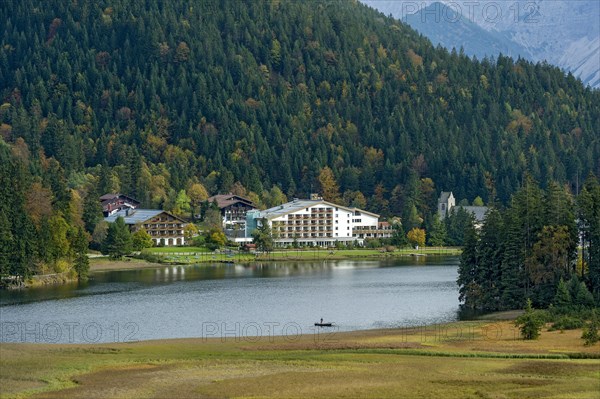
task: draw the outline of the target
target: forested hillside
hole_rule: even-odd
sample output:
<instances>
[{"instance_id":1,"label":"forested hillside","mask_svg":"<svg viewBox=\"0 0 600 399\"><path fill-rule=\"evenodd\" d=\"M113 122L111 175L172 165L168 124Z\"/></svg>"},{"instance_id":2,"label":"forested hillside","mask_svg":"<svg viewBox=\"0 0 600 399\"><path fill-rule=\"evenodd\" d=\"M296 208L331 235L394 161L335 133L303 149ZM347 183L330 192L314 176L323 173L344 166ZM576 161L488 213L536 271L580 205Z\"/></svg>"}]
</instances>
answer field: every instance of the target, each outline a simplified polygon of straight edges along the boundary
<instances>
[{"instance_id":1,"label":"forested hillside","mask_svg":"<svg viewBox=\"0 0 600 399\"><path fill-rule=\"evenodd\" d=\"M210 194L233 191L270 206L286 196L306 197L312 191L327 192L327 197L389 215L396 215L429 225L439 190L452 190L458 198L507 201L518 188L526 171L543 184L551 180L569 184L573 190L591 171L600 175L600 92L585 89L580 82L553 67L505 58L475 62L465 56L436 48L411 29L354 1L145 1L25 0L0 2L0 134L12 149L11 162L23 163L25 181L18 187L24 199L41 193L52 202L52 210L41 214L39 223L59 214L72 225L82 218L85 199L106 192L123 192L140 200L145 207L175 208L178 194L201 182ZM10 156L5 148L3 162Z\"/></svg>"}]
</instances>

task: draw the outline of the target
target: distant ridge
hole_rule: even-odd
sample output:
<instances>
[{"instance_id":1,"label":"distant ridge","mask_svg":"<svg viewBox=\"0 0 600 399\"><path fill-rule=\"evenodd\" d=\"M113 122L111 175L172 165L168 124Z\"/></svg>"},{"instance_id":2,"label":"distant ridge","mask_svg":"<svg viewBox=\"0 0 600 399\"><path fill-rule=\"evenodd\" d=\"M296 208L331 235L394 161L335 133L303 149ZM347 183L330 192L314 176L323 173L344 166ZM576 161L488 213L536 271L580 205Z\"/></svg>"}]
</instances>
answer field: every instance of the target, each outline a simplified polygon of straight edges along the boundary
<instances>
[{"instance_id":1,"label":"distant ridge","mask_svg":"<svg viewBox=\"0 0 600 399\"><path fill-rule=\"evenodd\" d=\"M409 25L427 37L435 44L439 44L450 50L454 48L458 51L462 48L467 55L476 56L480 60L486 57L491 58L501 54L515 58L532 58L528 50L513 42L502 33L486 30L462 15L457 14L454 9L441 2L435 2L413 14L407 15L403 18Z\"/></svg>"},{"instance_id":2,"label":"distant ridge","mask_svg":"<svg viewBox=\"0 0 600 399\"><path fill-rule=\"evenodd\" d=\"M366 4L402 20L430 39L435 44L440 44L449 49L463 47L466 54L480 59L484 56L496 56L501 53L515 58L520 56L535 62L546 62L560 67L581 79L583 83L600 89L600 2L596 0L525 0L503 1L484 0L477 2L465 0L426 0L422 1L402 0L361 0ZM459 18L455 18L455 10L460 13Z\"/></svg>"}]
</instances>

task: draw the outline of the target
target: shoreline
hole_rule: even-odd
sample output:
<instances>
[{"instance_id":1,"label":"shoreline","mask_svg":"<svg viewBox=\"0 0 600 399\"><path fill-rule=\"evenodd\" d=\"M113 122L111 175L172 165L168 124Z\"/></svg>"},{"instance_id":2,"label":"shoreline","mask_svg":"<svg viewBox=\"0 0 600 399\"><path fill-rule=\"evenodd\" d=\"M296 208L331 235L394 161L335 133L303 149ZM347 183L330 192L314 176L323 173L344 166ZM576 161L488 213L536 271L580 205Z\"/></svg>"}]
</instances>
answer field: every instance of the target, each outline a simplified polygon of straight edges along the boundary
<instances>
[{"instance_id":1,"label":"shoreline","mask_svg":"<svg viewBox=\"0 0 600 399\"><path fill-rule=\"evenodd\" d=\"M103 256L90 258L90 272L140 269L161 267L165 266L206 265L221 263L222 264L250 264L259 262L312 261L366 260L388 260L398 258L424 258L429 256L436 257L444 256L455 257L460 255L460 250L450 249L441 251L433 248L433 250L387 252L379 252L369 251L365 253L358 252L354 253L349 253L345 251L341 254L331 253L324 251L317 252L313 251L297 251L281 252L277 251L270 254L240 254L232 256L222 253L207 253L179 251L167 252L150 252L157 258L163 258L162 262L154 262L136 257L127 257L120 260L113 260Z\"/></svg>"},{"instance_id":2,"label":"shoreline","mask_svg":"<svg viewBox=\"0 0 600 399\"><path fill-rule=\"evenodd\" d=\"M157 338L111 342L61 343L35 342L1 342L1 346L8 345L17 347L80 348L78 349L119 346L132 347L140 345L163 345L168 347L174 345L218 345L229 346L245 345L282 344L288 349L299 349L298 344L305 350L318 349L338 349L334 343L346 343L350 341L375 339L379 344L372 345L370 349L393 349L388 343L397 338L397 343L408 344L420 343L422 349L444 348L446 344L452 344L446 349L453 348L458 344L468 342L472 344L467 349L471 351L480 349L490 354L499 353L487 344L496 345L498 349L514 351L518 347L529 350L528 354L538 358L544 358L540 354L546 354L550 359L556 356L563 358L573 356L578 359L600 359L600 343L590 346L584 346L580 337L582 329L560 330L548 331L549 323L542 330L541 338L537 340L523 340L514 324L515 320L524 310L511 310L490 313L471 320L463 320L421 325L401 327L363 329L344 331L331 330L323 328L311 333L304 333L288 335L266 335L254 336L232 335L203 337ZM563 349L556 347L548 348L550 336L554 338L564 336L565 345ZM410 347L415 350L414 345L391 345L399 348ZM573 345L573 339L580 341Z\"/></svg>"},{"instance_id":3,"label":"shoreline","mask_svg":"<svg viewBox=\"0 0 600 399\"><path fill-rule=\"evenodd\" d=\"M440 248L402 249L389 252L381 249L325 250L278 250L267 253L254 253L240 252L234 253L226 251L218 252L188 251L185 246L179 248L157 249L146 251L144 255L161 260L160 264L182 265L187 264L218 263L245 263L279 261L302 261L345 260L387 260L397 258L419 258L447 256L460 256L462 249L452 247Z\"/></svg>"},{"instance_id":4,"label":"shoreline","mask_svg":"<svg viewBox=\"0 0 600 399\"><path fill-rule=\"evenodd\" d=\"M116 395L130 397L246 397L398 397L398 392L421 392L421 397L440 397L453 398L472 397L468 393L480 392L482 397L495 397L509 389L517 397L539 390L537 397L557 397L580 388L582 399L597 391L597 380L600 375L597 363L600 358L600 346L584 347L581 338L581 330L543 331L539 340L526 341L514 336L514 323L510 320L478 320L409 328L363 330L330 334L306 334L296 337L279 336L244 339L239 337L217 338L183 338L113 343L83 344L5 343L0 344L0 363L2 367L3 397L39 398L112 397ZM481 375L485 375L486 385L481 385ZM460 387L456 391L447 387Z\"/></svg>"},{"instance_id":5,"label":"shoreline","mask_svg":"<svg viewBox=\"0 0 600 399\"><path fill-rule=\"evenodd\" d=\"M182 343L208 344L210 343L229 344L249 343L304 342L321 340L321 343L327 343L372 337L402 337L403 342L407 343L407 336L431 342L448 340L453 341L470 340L476 335L477 331L485 326L494 326L483 332L481 340L490 341L498 341L505 340L535 343L537 341L525 341L519 337L517 329L513 324L516 318L525 311L516 309L489 313L469 320L459 320L440 323L384 328L376 328L339 331L335 329L321 328L312 333L304 332L297 334L263 334L258 336L229 334L222 336L217 335L190 337L138 339L124 340L109 342L58 342L54 343L44 342L0 342L2 344L59 347L91 347L121 345L138 345L149 344L168 345ZM593 358L600 358L600 351ZM555 333L560 331L551 331ZM594 346L588 348L594 349Z\"/></svg>"},{"instance_id":6,"label":"shoreline","mask_svg":"<svg viewBox=\"0 0 600 399\"><path fill-rule=\"evenodd\" d=\"M111 259L106 256L99 256L95 255L89 257L90 266L89 274L100 272L135 270L158 268L170 266L205 265L209 268L211 264L250 264L264 262L304 262L354 260L387 260L399 258L405 258L424 259L428 257L436 257L445 256L454 257L460 255L460 250L452 248L443 249L433 248L426 248L418 250L400 250L393 252L383 252L375 250L309 251L288 251L284 252L276 251L272 253L259 255L245 254L231 257L224 253L203 253L200 257L198 252L177 252L151 253L158 258L165 258L160 262L155 262L135 257L127 257L117 260ZM78 278L68 271L64 273L45 275L35 275L18 285L0 285L0 290L18 290L43 287L64 285L77 282ZM172 256L177 256L176 259L167 260Z\"/></svg>"}]
</instances>

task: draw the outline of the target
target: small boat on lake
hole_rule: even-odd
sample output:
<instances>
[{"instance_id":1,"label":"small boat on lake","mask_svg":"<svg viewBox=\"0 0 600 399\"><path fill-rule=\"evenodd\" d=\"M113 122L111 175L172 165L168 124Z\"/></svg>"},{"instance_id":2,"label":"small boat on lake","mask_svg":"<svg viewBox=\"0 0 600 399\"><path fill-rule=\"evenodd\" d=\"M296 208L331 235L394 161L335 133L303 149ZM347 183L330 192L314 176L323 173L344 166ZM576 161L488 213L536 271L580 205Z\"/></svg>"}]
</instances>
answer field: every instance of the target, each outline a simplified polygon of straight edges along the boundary
<instances>
[{"instance_id":1,"label":"small boat on lake","mask_svg":"<svg viewBox=\"0 0 600 399\"><path fill-rule=\"evenodd\" d=\"M334 325L333 323L329 322L324 322L322 317L319 322L314 323L315 326L320 327L333 327Z\"/></svg>"}]
</instances>

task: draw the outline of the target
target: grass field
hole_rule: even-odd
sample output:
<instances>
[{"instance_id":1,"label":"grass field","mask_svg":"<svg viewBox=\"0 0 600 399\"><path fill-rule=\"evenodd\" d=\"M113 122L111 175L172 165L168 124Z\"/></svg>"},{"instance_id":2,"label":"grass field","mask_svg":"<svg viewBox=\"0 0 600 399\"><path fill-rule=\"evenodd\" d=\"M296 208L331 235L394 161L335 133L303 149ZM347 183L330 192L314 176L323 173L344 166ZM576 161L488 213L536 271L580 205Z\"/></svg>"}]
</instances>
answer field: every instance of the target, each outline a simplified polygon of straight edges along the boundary
<instances>
[{"instance_id":1,"label":"grass field","mask_svg":"<svg viewBox=\"0 0 600 399\"><path fill-rule=\"evenodd\" d=\"M120 260L112 259L108 257L95 257L90 259L90 270L93 271L124 270L129 269L137 269L151 267L159 267L162 265L155 263L149 262L141 259L129 258L124 258Z\"/></svg>"},{"instance_id":2,"label":"grass field","mask_svg":"<svg viewBox=\"0 0 600 399\"><path fill-rule=\"evenodd\" d=\"M284 260L328 260L389 258L398 256L425 255L459 255L462 251L458 248L422 248L418 250L412 249L402 249L391 252L386 252L376 249L356 249L348 250L326 249L278 250L268 253L250 253L224 250L217 252L209 252L205 248L187 247L159 247L143 250L145 252L162 257L163 261L171 263L180 263L225 262L246 262L271 260L275 261Z\"/></svg>"},{"instance_id":3,"label":"grass field","mask_svg":"<svg viewBox=\"0 0 600 399\"><path fill-rule=\"evenodd\" d=\"M600 347L583 347L579 330L560 332L543 332L539 341L524 341L517 338L510 321L465 322L421 328L313 335L298 337L263 337L259 339L193 339L93 345L1 344L0 349L0 398L230 398L310 398L314 397L365 398L597 398L600 391Z\"/></svg>"},{"instance_id":4,"label":"grass field","mask_svg":"<svg viewBox=\"0 0 600 399\"><path fill-rule=\"evenodd\" d=\"M153 248L148 248L143 251L154 253L163 254L176 253L185 252L189 253L204 252L211 252L207 248L203 247L151 247Z\"/></svg>"}]
</instances>

